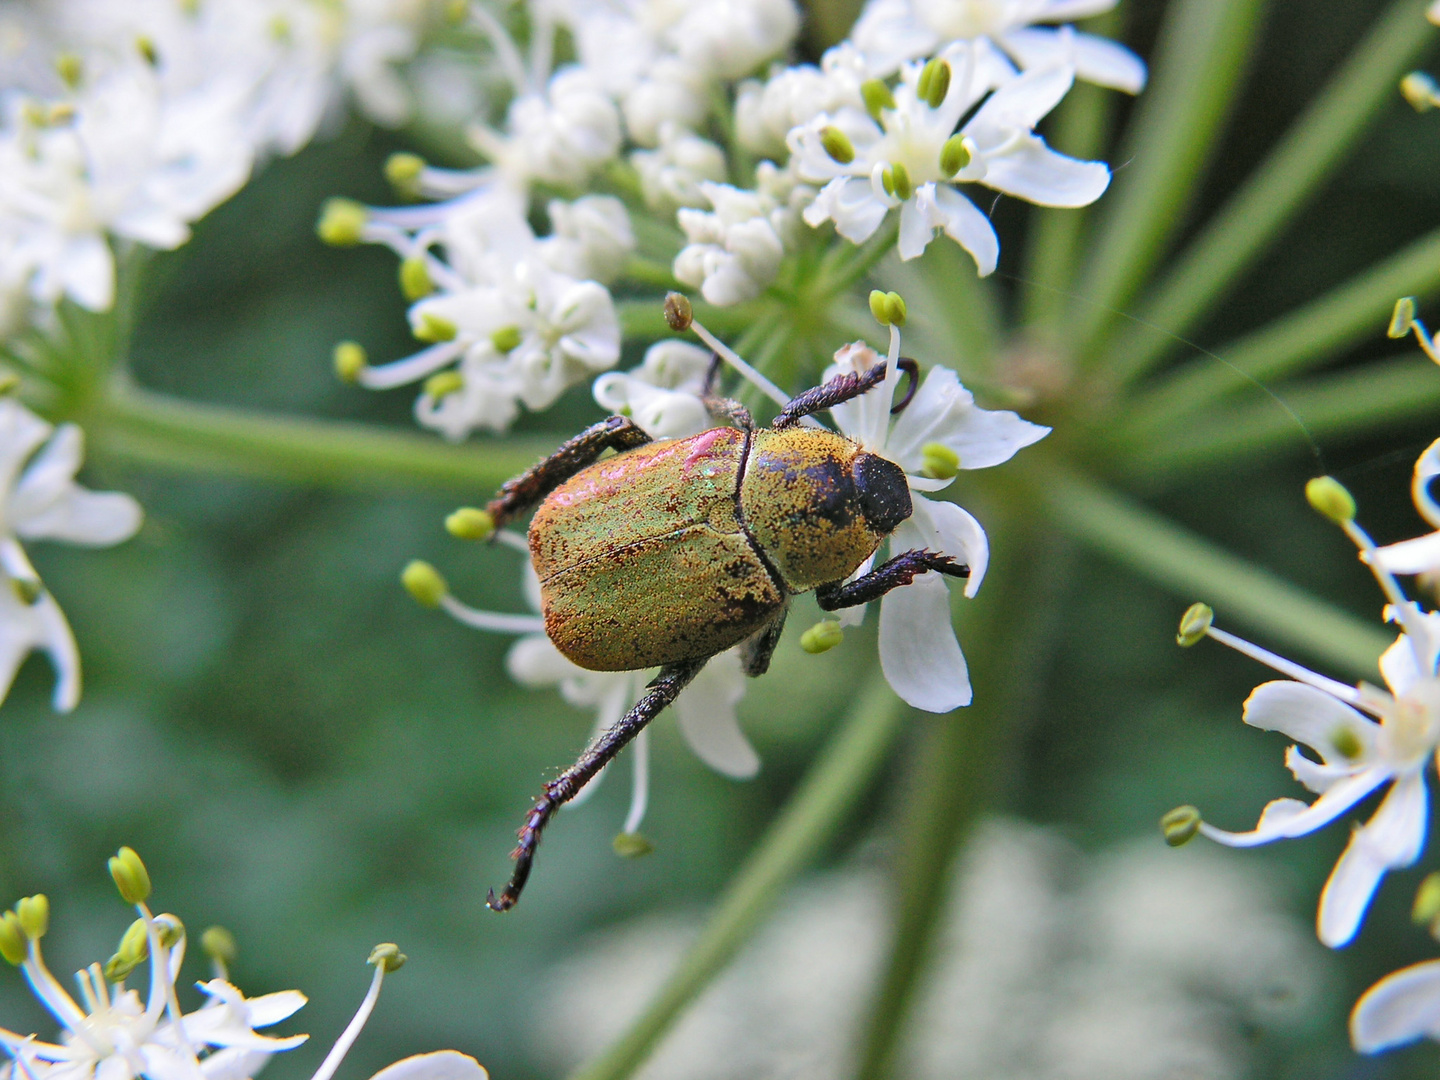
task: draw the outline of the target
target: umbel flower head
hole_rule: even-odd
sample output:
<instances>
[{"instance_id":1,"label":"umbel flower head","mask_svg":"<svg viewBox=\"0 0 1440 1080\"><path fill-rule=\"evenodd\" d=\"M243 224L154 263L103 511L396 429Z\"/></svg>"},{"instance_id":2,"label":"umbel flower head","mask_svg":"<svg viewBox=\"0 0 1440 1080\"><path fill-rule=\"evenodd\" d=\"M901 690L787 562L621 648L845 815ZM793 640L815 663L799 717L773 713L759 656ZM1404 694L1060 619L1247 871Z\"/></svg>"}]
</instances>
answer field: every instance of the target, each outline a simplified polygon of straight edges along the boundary
<instances>
[{"instance_id":1,"label":"umbel flower head","mask_svg":"<svg viewBox=\"0 0 1440 1080\"><path fill-rule=\"evenodd\" d=\"M248 999L228 981L227 965L235 950L233 937L216 927L201 937L214 966L215 978L196 984L208 1000L196 1010L183 1014L174 988L185 956L187 936L183 923L171 914L154 915L146 903L152 888L146 867L134 850L124 846L109 862L121 898L135 907L138 917L123 934L116 952L104 966L96 962L76 974L80 1000L73 999L45 965L39 944L48 929L49 903L43 894L25 898L0 916L0 955L21 968L36 996L62 1027L61 1040L51 1043L0 1028L0 1047L11 1056L3 1071L5 1080L241 1080L255 1076L274 1054L300 1046L309 1036L269 1037L256 1032L287 1019L306 1003L305 995L292 989ZM311 1080L330 1080L374 1009L385 975L398 969L406 959L393 944L381 944L368 959L375 969L369 993ZM474 1059L451 1050L405 1058L380 1071L370 1080L487 1080L487 1073ZM140 967L148 968L148 989L144 998L125 982Z\"/></svg>"}]
</instances>

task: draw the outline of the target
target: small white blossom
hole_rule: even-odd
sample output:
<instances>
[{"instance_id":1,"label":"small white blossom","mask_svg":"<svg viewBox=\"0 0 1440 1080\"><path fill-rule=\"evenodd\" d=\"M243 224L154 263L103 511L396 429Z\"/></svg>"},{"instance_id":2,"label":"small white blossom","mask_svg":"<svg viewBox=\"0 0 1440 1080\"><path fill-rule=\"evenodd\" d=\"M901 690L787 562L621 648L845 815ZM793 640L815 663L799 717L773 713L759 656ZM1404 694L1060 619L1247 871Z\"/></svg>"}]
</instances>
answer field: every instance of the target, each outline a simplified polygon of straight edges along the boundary
<instances>
[{"instance_id":1,"label":"small white blossom","mask_svg":"<svg viewBox=\"0 0 1440 1080\"><path fill-rule=\"evenodd\" d=\"M1381 547L1362 553L1375 567L1391 574L1414 575L1440 573L1440 508L1429 494L1429 482L1440 473L1440 439L1428 447L1415 464L1412 482L1412 498L1421 517L1437 531L1424 536Z\"/></svg>"},{"instance_id":2,"label":"small white blossom","mask_svg":"<svg viewBox=\"0 0 1440 1080\"><path fill-rule=\"evenodd\" d=\"M803 125L819 114L833 112L845 106L863 108L861 84L876 74L863 54L850 41L844 41L825 51L818 68L812 65L799 65L781 69L763 84L753 81L742 84L737 93L735 119L737 137L741 145L755 153L776 156L786 151L786 137L793 128Z\"/></svg>"},{"instance_id":3,"label":"small white blossom","mask_svg":"<svg viewBox=\"0 0 1440 1080\"><path fill-rule=\"evenodd\" d=\"M702 400L705 381L712 359L709 351L678 340L665 340L650 346L640 367L628 372L611 372L600 376L594 384L593 393L598 404L614 413L628 416L654 438L684 438L712 427L714 423Z\"/></svg>"},{"instance_id":4,"label":"small white blossom","mask_svg":"<svg viewBox=\"0 0 1440 1080\"><path fill-rule=\"evenodd\" d=\"M41 583L19 540L53 539L91 547L111 546L132 536L141 525L142 511L133 498L121 493L87 491L74 481L83 456L83 438L79 428L68 424L55 429L8 396L0 399L0 491L4 491L0 536L0 652L0 700L7 692L21 663L33 648L46 650L57 673L54 706L60 712L72 710L80 695L80 660L72 633L57 603Z\"/></svg>"},{"instance_id":5,"label":"small white blossom","mask_svg":"<svg viewBox=\"0 0 1440 1080\"><path fill-rule=\"evenodd\" d=\"M627 133L632 140L642 146L656 146L667 126L693 130L704 121L708 108L707 95L709 84L704 71L675 56L661 56L647 71L645 77L629 88L622 98L621 105Z\"/></svg>"},{"instance_id":6,"label":"small white blossom","mask_svg":"<svg viewBox=\"0 0 1440 1080\"><path fill-rule=\"evenodd\" d=\"M707 301L718 306L727 306L753 298L774 280L784 254L783 236L789 231L793 216L790 208L762 191L747 191L725 184L702 182L699 189L713 208L713 213L684 207L677 212L677 220L690 242L676 257L672 271L680 282L700 288Z\"/></svg>"},{"instance_id":7,"label":"small white blossom","mask_svg":"<svg viewBox=\"0 0 1440 1080\"><path fill-rule=\"evenodd\" d=\"M554 269L576 279L588 279L607 285L619 276L636 245L628 213L622 201L610 196L588 195L571 202L552 200L546 207L552 230L551 235L537 242L541 258Z\"/></svg>"},{"instance_id":8,"label":"small white blossom","mask_svg":"<svg viewBox=\"0 0 1440 1080\"><path fill-rule=\"evenodd\" d=\"M620 116L614 104L585 69L571 66L552 75L543 93L527 93L515 99L509 109L504 133L480 124L472 128L468 136L476 148L490 159L508 183L522 191L535 181L564 186L580 186L599 167L616 156L621 144Z\"/></svg>"},{"instance_id":9,"label":"small white blossom","mask_svg":"<svg viewBox=\"0 0 1440 1080\"><path fill-rule=\"evenodd\" d=\"M714 143L668 122L660 126L658 147L653 150L640 150L632 153L631 160L640 176L642 191L647 205L654 209L672 209L678 207L703 207L707 201L701 189L701 181L721 182L728 172L724 150Z\"/></svg>"}]
</instances>

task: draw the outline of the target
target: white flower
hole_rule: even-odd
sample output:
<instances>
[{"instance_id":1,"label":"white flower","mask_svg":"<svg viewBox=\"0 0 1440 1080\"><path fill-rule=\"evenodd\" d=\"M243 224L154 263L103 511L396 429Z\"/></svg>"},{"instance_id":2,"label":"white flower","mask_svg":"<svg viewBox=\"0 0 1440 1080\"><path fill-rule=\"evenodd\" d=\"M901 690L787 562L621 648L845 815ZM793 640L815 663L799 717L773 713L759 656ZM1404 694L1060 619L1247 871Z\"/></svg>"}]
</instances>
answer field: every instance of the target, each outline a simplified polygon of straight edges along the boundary
<instances>
[{"instance_id":1,"label":"white flower","mask_svg":"<svg viewBox=\"0 0 1440 1080\"><path fill-rule=\"evenodd\" d=\"M722 182L727 174L726 158L723 150L716 144L668 122L660 126L658 148L650 151L641 150L632 153L631 160L639 174L645 203L653 209L671 209L677 207L701 207L707 203L701 188L701 181Z\"/></svg>"},{"instance_id":2,"label":"white flower","mask_svg":"<svg viewBox=\"0 0 1440 1080\"><path fill-rule=\"evenodd\" d=\"M970 568L964 595L976 595L988 563L988 543L983 529L973 516L953 503L926 498L924 494L948 487L956 473L937 479L926 475L926 456L934 458L936 446L956 456L958 470L995 466L1047 435L1050 429L1025 421L1012 412L981 409L949 368L934 367L898 419L890 420L892 396L899 383L895 367L900 335L892 328L890 374L878 388L831 410L838 429L867 450L891 459L907 472L914 514L894 530L888 542L891 556L914 548L949 555ZM971 690L965 661L951 624L949 593L942 575L927 571L908 585L890 591L880 600L879 649L882 668L895 693L915 708L942 713L970 703ZM863 372L882 361L868 345L859 342L841 349L824 377ZM869 571L868 562L856 574Z\"/></svg>"},{"instance_id":3,"label":"white flower","mask_svg":"<svg viewBox=\"0 0 1440 1080\"><path fill-rule=\"evenodd\" d=\"M571 202L553 200L546 206L553 233L537 242L540 255L553 269L577 279L588 279L607 285L621 274L636 243L624 203L612 196L588 195Z\"/></svg>"},{"instance_id":4,"label":"white flower","mask_svg":"<svg viewBox=\"0 0 1440 1080\"><path fill-rule=\"evenodd\" d=\"M764 62L782 52L799 31L800 12L793 0L708 0L702 3L676 5L685 13L669 30L667 35L681 60L702 70L713 80L731 80L747 75Z\"/></svg>"},{"instance_id":5,"label":"white flower","mask_svg":"<svg viewBox=\"0 0 1440 1080\"><path fill-rule=\"evenodd\" d=\"M19 540L53 539L86 546L111 546L135 534L143 514L137 502L126 494L91 492L79 486L74 478L83 457L83 436L77 427L68 424L55 429L8 396L0 399L0 491L4 491L3 516L0 520L0 628L0 700L7 693L22 660L34 647L46 650L58 674L53 703L57 711L71 711L80 695L80 661L74 638L58 605L41 583Z\"/></svg>"},{"instance_id":6,"label":"white flower","mask_svg":"<svg viewBox=\"0 0 1440 1080\"><path fill-rule=\"evenodd\" d=\"M1426 1037L1440 1042L1440 961L1434 960L1412 965L1386 976L1373 986L1357 1001L1350 1018L1350 1035L1355 1049L1363 1053L1378 1053Z\"/></svg>"},{"instance_id":7,"label":"white flower","mask_svg":"<svg viewBox=\"0 0 1440 1080\"><path fill-rule=\"evenodd\" d=\"M1117 0L870 0L852 31L851 40L882 71L892 71L903 62L932 54L956 39L986 38L999 45L1024 69L1064 64L1072 65L1079 79L1137 94L1146 82L1146 65L1128 49L1103 37L1075 32L1072 27L1035 26L1031 24L1065 22L1094 15L1113 8Z\"/></svg>"},{"instance_id":8,"label":"white flower","mask_svg":"<svg viewBox=\"0 0 1440 1080\"><path fill-rule=\"evenodd\" d=\"M898 250L902 259L918 258L939 228L971 253L982 276L995 270L999 242L987 216L959 191L957 184L974 182L1043 206L1078 207L1094 202L1108 186L1110 174L1104 163L1080 161L1052 151L1032 130L1073 85L1073 69L1063 66L1016 75L1008 62L983 40L953 44L939 58L951 71L947 91L937 108L920 99L917 87L924 65L907 64L894 91L895 108L880 108L878 122L865 111L852 107L821 115L788 136L800 178L826 184L803 216L814 227L830 219L843 237L859 244L872 235L892 208L901 209ZM974 113L957 134L955 125L974 108Z\"/></svg>"},{"instance_id":9,"label":"white flower","mask_svg":"<svg viewBox=\"0 0 1440 1080\"><path fill-rule=\"evenodd\" d=\"M523 190L535 181L564 186L579 186L599 167L616 156L621 144L620 117L611 99L583 68L569 67L552 76L543 93L526 93L511 103L504 134L479 124L468 135L477 149L487 156L511 185Z\"/></svg>"},{"instance_id":10,"label":"white flower","mask_svg":"<svg viewBox=\"0 0 1440 1080\"><path fill-rule=\"evenodd\" d=\"M833 112L844 106L862 108L861 84L875 74L864 55L849 41L844 41L826 51L819 66L801 65L783 68L763 84L752 81L742 84L737 93L735 112L736 135L741 145L757 154L776 155L785 151L787 133L822 113Z\"/></svg>"},{"instance_id":11,"label":"white flower","mask_svg":"<svg viewBox=\"0 0 1440 1080\"><path fill-rule=\"evenodd\" d=\"M626 130L631 140L643 146L654 146L658 144L667 125L685 129L695 129L705 120L708 104L707 99L708 83L704 71L674 56L661 56L646 70L645 77L628 89L621 102Z\"/></svg>"},{"instance_id":12,"label":"white flower","mask_svg":"<svg viewBox=\"0 0 1440 1080\"><path fill-rule=\"evenodd\" d=\"M593 394L598 404L614 413L627 415L655 439L684 438L712 427L714 423L701 398L711 359L710 351L676 340L665 340L650 346L640 367L627 372L610 372L600 376L594 384Z\"/></svg>"},{"instance_id":13,"label":"white flower","mask_svg":"<svg viewBox=\"0 0 1440 1080\"><path fill-rule=\"evenodd\" d=\"M1440 573L1440 531L1436 531L1424 536L1377 548L1361 554L1378 569L1392 574L1415 575ZM1421 517L1435 529L1440 530L1440 510L1428 491L1430 481L1440 473L1440 439L1426 449L1415 464L1412 482L1412 498Z\"/></svg>"},{"instance_id":14,"label":"white flower","mask_svg":"<svg viewBox=\"0 0 1440 1080\"><path fill-rule=\"evenodd\" d=\"M788 231L792 215L790 209L762 191L746 191L727 184L701 182L698 188L714 209L712 213L684 207L677 212L677 220L690 242L674 259L673 272L679 281L700 288L706 300L718 306L732 305L755 297L774 280L784 253L783 235Z\"/></svg>"}]
</instances>

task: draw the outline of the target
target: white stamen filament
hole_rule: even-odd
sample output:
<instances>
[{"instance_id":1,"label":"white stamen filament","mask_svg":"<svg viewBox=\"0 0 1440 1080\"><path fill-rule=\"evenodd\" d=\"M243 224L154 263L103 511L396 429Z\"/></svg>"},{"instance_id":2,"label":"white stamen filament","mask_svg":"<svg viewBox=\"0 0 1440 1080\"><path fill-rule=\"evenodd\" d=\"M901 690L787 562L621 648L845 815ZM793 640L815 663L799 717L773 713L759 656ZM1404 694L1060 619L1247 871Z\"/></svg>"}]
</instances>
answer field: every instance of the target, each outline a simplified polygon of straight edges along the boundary
<instances>
[{"instance_id":1,"label":"white stamen filament","mask_svg":"<svg viewBox=\"0 0 1440 1080\"><path fill-rule=\"evenodd\" d=\"M34 994L59 1021L64 1026L77 1034L93 1048L93 1043L83 1032L85 1015L45 966L38 941L32 940L29 944L29 954L22 968Z\"/></svg>"},{"instance_id":2,"label":"white stamen filament","mask_svg":"<svg viewBox=\"0 0 1440 1080\"><path fill-rule=\"evenodd\" d=\"M544 619L537 615L525 615L491 612L470 607L447 593L440 601L442 608L456 620L471 627L492 632L513 634L545 633Z\"/></svg>"},{"instance_id":3,"label":"white stamen filament","mask_svg":"<svg viewBox=\"0 0 1440 1080\"><path fill-rule=\"evenodd\" d=\"M1321 690L1347 703L1354 705L1360 705L1360 695L1357 688L1325 677L1225 631L1212 626L1206 630L1207 635L1223 644L1268 666L1293 679Z\"/></svg>"},{"instance_id":4,"label":"white stamen filament","mask_svg":"<svg viewBox=\"0 0 1440 1080\"><path fill-rule=\"evenodd\" d=\"M174 986L177 969L171 965L170 950L161 942L154 918L145 903L141 902L135 906L145 921L147 940L151 954L152 1003L156 980L160 983L166 1009L172 1018L179 1048L193 1060L197 1060L195 1052L189 1041L184 1029L182 1012L179 1006ZM182 959L185 939L183 932L176 950Z\"/></svg>"},{"instance_id":5,"label":"white stamen filament","mask_svg":"<svg viewBox=\"0 0 1440 1080\"><path fill-rule=\"evenodd\" d=\"M508 32L489 10L479 3L470 3L468 13L490 40L495 50L495 58L517 97L525 94L530 90L529 77L520 54ZM318 1076L313 1080L320 1080Z\"/></svg>"},{"instance_id":6,"label":"white stamen filament","mask_svg":"<svg viewBox=\"0 0 1440 1080\"><path fill-rule=\"evenodd\" d=\"M633 774L631 804L622 828L623 833L635 833L642 823L648 806L649 776L649 762L648 731L642 729L636 737L633 746Z\"/></svg>"},{"instance_id":7,"label":"white stamen filament","mask_svg":"<svg viewBox=\"0 0 1440 1080\"><path fill-rule=\"evenodd\" d=\"M499 530L495 535L496 541L524 554L528 558L530 553L528 539L523 535L507 530Z\"/></svg>"},{"instance_id":8,"label":"white stamen filament","mask_svg":"<svg viewBox=\"0 0 1440 1080\"><path fill-rule=\"evenodd\" d=\"M432 345L414 354L386 364L366 367L361 370L357 379L360 385L373 389L389 389L414 382L436 372L450 363L464 351L465 346L461 341L455 340Z\"/></svg>"},{"instance_id":9,"label":"white stamen filament","mask_svg":"<svg viewBox=\"0 0 1440 1080\"><path fill-rule=\"evenodd\" d=\"M371 985L358 1010L314 1075L310 1080L330 1080L367 1021L378 998L385 972L385 964L383 960L376 963Z\"/></svg>"},{"instance_id":10,"label":"white stamen filament","mask_svg":"<svg viewBox=\"0 0 1440 1080\"><path fill-rule=\"evenodd\" d=\"M746 379L756 386L772 400L782 407L788 405L791 399L773 383L702 326L700 322L692 319L691 328L708 346Z\"/></svg>"}]
</instances>

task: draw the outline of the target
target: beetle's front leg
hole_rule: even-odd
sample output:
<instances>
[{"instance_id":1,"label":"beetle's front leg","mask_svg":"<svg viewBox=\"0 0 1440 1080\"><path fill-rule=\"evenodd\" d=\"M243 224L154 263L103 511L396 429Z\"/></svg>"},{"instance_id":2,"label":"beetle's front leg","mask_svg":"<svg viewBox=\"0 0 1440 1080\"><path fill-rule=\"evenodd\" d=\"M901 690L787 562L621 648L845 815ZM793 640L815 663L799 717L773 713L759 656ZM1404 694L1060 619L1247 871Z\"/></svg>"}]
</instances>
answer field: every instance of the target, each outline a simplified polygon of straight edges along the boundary
<instances>
[{"instance_id":1,"label":"beetle's front leg","mask_svg":"<svg viewBox=\"0 0 1440 1080\"><path fill-rule=\"evenodd\" d=\"M666 665L649 685L646 694L612 727L597 738L571 767L546 785L519 831L517 844L512 853L515 865L510 882L498 897L492 889L487 896L487 906L496 912L508 910L516 904L528 878L543 830L557 809L571 799L689 684L707 662L708 658Z\"/></svg>"},{"instance_id":2,"label":"beetle's front leg","mask_svg":"<svg viewBox=\"0 0 1440 1080\"><path fill-rule=\"evenodd\" d=\"M519 476L507 481L487 507L497 529L532 508L563 483L597 460L607 449L624 450L644 445L653 440L646 432L627 417L614 415L589 427L563 444L549 456Z\"/></svg>"},{"instance_id":3,"label":"beetle's front leg","mask_svg":"<svg viewBox=\"0 0 1440 1080\"><path fill-rule=\"evenodd\" d=\"M774 420L771 426L777 429L793 426L803 418L851 400L878 386L887 374L885 364L879 364L860 374L839 374L820 386L808 390L791 400ZM906 408L915 392L918 379L918 366L914 358L900 357L897 367L909 377L909 385L903 399L891 408L891 414L897 414Z\"/></svg>"},{"instance_id":4,"label":"beetle's front leg","mask_svg":"<svg viewBox=\"0 0 1440 1080\"><path fill-rule=\"evenodd\" d=\"M963 578L969 577L969 567L948 556L922 549L912 549L898 554L854 581L819 586L816 590L817 601L823 610L831 611L863 604L876 600L892 589L911 584L915 577L932 570L948 576Z\"/></svg>"}]
</instances>

